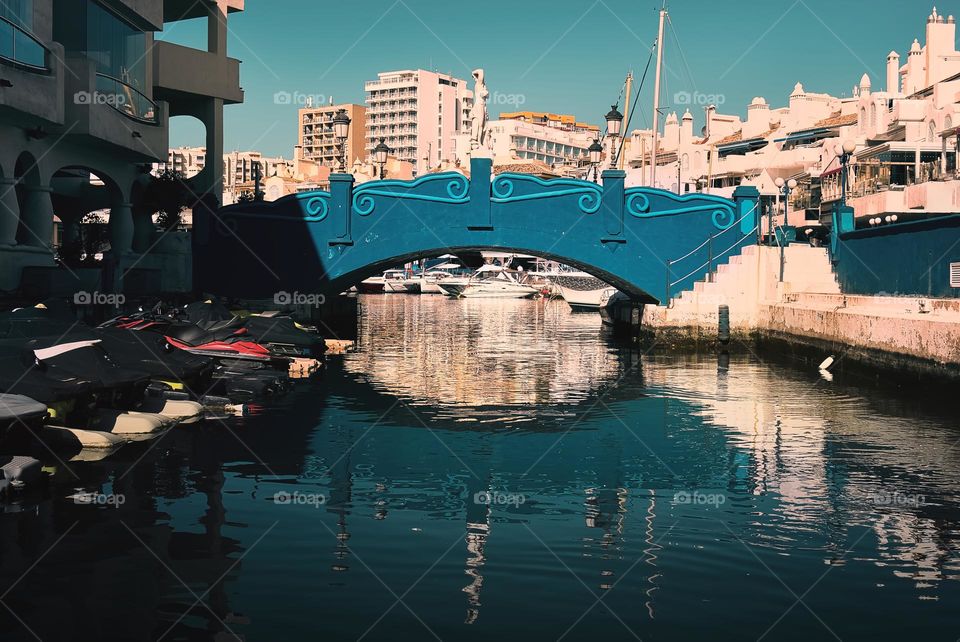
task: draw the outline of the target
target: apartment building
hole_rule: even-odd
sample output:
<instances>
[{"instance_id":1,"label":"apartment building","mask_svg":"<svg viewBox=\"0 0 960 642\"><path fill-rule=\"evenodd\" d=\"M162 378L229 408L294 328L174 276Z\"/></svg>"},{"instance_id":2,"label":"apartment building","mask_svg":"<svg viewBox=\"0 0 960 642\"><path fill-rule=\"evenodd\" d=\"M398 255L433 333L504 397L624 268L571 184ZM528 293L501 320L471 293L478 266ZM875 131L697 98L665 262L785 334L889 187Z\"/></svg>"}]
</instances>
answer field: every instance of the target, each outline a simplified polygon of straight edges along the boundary
<instances>
[{"instance_id":1,"label":"apartment building","mask_svg":"<svg viewBox=\"0 0 960 642\"><path fill-rule=\"evenodd\" d=\"M343 109L351 120L350 132L345 145L345 161L348 168L356 159L365 160L368 155L366 140L366 106L354 104L311 106L300 109L298 113L298 143L302 149L303 158L335 170L339 167L339 144L334 136L332 121L337 112Z\"/></svg>"},{"instance_id":2,"label":"apartment building","mask_svg":"<svg viewBox=\"0 0 960 642\"><path fill-rule=\"evenodd\" d=\"M522 112L501 113L499 119L488 122L488 134L491 140L494 158L538 161L554 169L574 170L588 162L588 148L600 134L600 127L577 121L573 115L526 111ZM457 137L457 158L463 166L469 164L470 146L470 134L463 134Z\"/></svg>"},{"instance_id":3,"label":"apartment building","mask_svg":"<svg viewBox=\"0 0 960 642\"><path fill-rule=\"evenodd\" d=\"M138 0L9 0L0 4L0 291L17 291L25 278L48 285L77 279L79 272L56 267L53 244L55 217L61 225L64 244L76 240L81 218L91 211L109 210L111 273L102 276L109 287L121 288L129 267L135 265L143 284L154 280L164 288L175 271L167 269L154 244L155 228L142 199L151 164L167 159L169 114L193 115L206 125L206 149L221 154L223 135L222 106L242 102L238 60L226 57L227 14L244 10L244 0L142 2ZM207 19L207 49L203 50L153 40L167 23L196 18ZM222 180L220 163L197 176L192 188L198 196L220 193Z\"/></svg>"},{"instance_id":4,"label":"apartment building","mask_svg":"<svg viewBox=\"0 0 960 642\"><path fill-rule=\"evenodd\" d=\"M419 69L378 73L378 79L365 83L367 113L366 118L366 150L369 155L382 137L398 159L414 164L418 176L446 161L454 160L457 150L455 135L469 129L469 113L473 103L473 94L466 81L452 76Z\"/></svg>"}]
</instances>

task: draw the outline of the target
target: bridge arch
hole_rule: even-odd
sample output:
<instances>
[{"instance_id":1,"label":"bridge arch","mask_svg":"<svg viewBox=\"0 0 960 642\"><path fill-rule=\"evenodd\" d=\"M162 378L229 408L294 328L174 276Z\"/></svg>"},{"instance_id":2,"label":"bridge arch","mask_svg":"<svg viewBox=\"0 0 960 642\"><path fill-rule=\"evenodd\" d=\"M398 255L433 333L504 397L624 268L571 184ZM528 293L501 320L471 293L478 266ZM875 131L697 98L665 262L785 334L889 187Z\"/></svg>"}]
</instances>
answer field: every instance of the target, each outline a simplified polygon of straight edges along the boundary
<instances>
[{"instance_id":1,"label":"bridge arch","mask_svg":"<svg viewBox=\"0 0 960 642\"><path fill-rule=\"evenodd\" d=\"M479 250L490 250L531 254L573 265L644 301L661 301L683 290L755 238L759 192L751 187L740 187L732 200L699 193L680 195L652 188L624 188L624 171L605 170L602 184L570 179L543 180L529 175L507 174L492 176L490 159L472 159L470 177L454 172L427 175L412 181L373 181L355 186L351 174L331 174L331 191L295 194L271 203L242 204L221 209L201 224L194 264L200 287L209 292L245 297L268 296L279 291L337 293L379 270L417 258Z\"/></svg>"}]
</instances>

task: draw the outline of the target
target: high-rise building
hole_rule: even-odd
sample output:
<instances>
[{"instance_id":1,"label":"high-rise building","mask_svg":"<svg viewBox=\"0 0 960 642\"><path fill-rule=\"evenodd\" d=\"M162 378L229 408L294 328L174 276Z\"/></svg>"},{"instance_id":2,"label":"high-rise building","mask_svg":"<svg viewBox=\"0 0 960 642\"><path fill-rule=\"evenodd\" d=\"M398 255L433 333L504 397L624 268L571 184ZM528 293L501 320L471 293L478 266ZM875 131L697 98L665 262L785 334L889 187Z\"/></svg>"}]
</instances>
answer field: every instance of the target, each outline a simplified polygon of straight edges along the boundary
<instances>
[{"instance_id":1,"label":"high-rise building","mask_svg":"<svg viewBox=\"0 0 960 642\"><path fill-rule=\"evenodd\" d=\"M351 121L349 137L346 142L345 161L348 168L357 159L364 161L369 153L365 144L366 122L366 107L355 104L348 104L332 105L308 106L299 110L298 121L298 136L303 158L335 170L339 164L338 142L334 137L332 121L336 113L341 109L345 110Z\"/></svg>"},{"instance_id":2,"label":"high-rise building","mask_svg":"<svg viewBox=\"0 0 960 642\"><path fill-rule=\"evenodd\" d=\"M400 160L411 162L415 165L417 176L442 163L454 159L456 152L455 135L469 128L469 113L473 103L473 94L465 80L420 69L378 73L378 79L365 84L367 109L366 128L366 149L369 154L382 138Z\"/></svg>"}]
</instances>

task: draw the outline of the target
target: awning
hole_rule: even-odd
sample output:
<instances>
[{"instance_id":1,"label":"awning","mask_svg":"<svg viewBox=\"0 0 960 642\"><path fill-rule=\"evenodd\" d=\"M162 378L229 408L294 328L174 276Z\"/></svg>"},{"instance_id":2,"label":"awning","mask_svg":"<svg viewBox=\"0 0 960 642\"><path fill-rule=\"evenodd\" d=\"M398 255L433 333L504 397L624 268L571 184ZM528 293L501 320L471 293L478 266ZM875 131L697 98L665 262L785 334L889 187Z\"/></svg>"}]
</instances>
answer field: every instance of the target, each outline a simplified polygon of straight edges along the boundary
<instances>
[{"instance_id":1,"label":"awning","mask_svg":"<svg viewBox=\"0 0 960 642\"><path fill-rule=\"evenodd\" d=\"M827 128L819 128L817 129L805 130L792 133L783 138L775 139L774 142L779 143L792 142L804 140L813 140L834 135L834 130Z\"/></svg>"},{"instance_id":2,"label":"awning","mask_svg":"<svg viewBox=\"0 0 960 642\"><path fill-rule=\"evenodd\" d=\"M767 145L768 141L763 138L758 138L724 145L717 148L718 154L722 157L731 154L745 153L761 149Z\"/></svg>"}]
</instances>

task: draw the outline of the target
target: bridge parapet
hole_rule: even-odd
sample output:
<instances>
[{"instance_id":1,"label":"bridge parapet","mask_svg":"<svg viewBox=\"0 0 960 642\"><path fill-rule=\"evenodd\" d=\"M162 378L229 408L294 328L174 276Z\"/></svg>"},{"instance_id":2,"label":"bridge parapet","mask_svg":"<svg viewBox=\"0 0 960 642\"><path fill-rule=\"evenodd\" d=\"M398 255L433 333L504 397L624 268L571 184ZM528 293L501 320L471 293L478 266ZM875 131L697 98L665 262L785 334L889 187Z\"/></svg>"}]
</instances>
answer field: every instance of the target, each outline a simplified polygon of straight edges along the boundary
<instances>
[{"instance_id":1,"label":"bridge parapet","mask_svg":"<svg viewBox=\"0 0 960 642\"><path fill-rule=\"evenodd\" d=\"M241 204L221 209L215 216L221 223L197 249L195 260L199 288L211 292L241 296L263 296L276 291L337 292L378 271L418 258L470 250L495 250L539 255L582 268L643 301L661 301L692 285L692 280L670 284L671 264L682 255L693 264L705 263L691 272L691 279L701 278L747 242L756 226L757 190L743 192L733 200L698 193L679 195L654 188L624 188L625 173L616 169L602 172L602 184L572 179L544 179L524 174L493 174L491 159L472 159L469 178L458 172L432 173L412 181L380 180L356 185L352 174L332 174L330 192L304 192L275 201ZM704 240L725 233L734 245L729 252L707 256Z\"/></svg>"}]
</instances>

